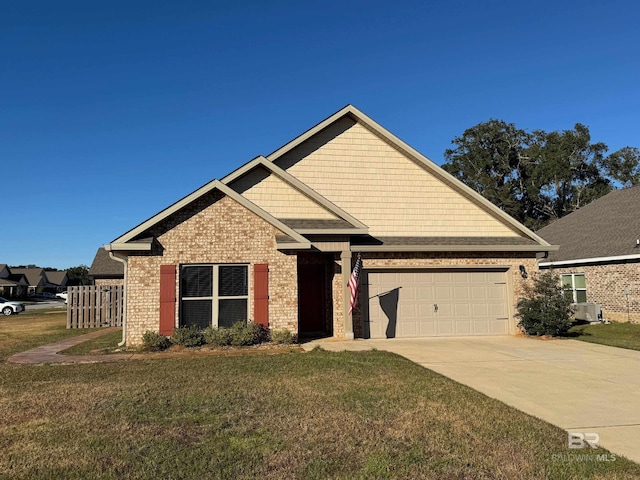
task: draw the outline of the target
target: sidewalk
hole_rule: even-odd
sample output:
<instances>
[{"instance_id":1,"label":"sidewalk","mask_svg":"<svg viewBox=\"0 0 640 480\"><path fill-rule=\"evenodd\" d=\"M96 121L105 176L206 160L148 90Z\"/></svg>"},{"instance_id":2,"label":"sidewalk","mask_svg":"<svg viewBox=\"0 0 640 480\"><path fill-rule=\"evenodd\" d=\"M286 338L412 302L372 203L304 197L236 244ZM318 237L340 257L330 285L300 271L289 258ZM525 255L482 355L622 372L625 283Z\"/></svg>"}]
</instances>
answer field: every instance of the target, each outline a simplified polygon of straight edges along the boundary
<instances>
[{"instance_id":1,"label":"sidewalk","mask_svg":"<svg viewBox=\"0 0 640 480\"><path fill-rule=\"evenodd\" d=\"M133 354L95 355L62 355L58 353L78 344L112 332L119 329L119 327L111 327L67 339L13 355L6 360L10 363L23 364L37 364L54 363L61 364L84 363L112 362L132 359Z\"/></svg>"}]
</instances>

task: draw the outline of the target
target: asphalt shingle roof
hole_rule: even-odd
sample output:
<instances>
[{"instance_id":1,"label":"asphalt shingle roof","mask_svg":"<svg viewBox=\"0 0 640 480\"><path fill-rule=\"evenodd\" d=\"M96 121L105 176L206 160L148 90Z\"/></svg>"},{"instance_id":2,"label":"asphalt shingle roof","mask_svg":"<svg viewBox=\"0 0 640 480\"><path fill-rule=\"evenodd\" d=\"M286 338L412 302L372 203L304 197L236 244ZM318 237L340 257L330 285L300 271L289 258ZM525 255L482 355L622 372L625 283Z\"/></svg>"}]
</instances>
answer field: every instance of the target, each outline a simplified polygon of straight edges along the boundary
<instances>
[{"instance_id":1,"label":"asphalt shingle roof","mask_svg":"<svg viewBox=\"0 0 640 480\"><path fill-rule=\"evenodd\" d=\"M112 259L104 248L100 247L97 251L92 264L88 272L89 275L95 277L124 277L124 267L122 263Z\"/></svg>"},{"instance_id":2,"label":"asphalt shingle roof","mask_svg":"<svg viewBox=\"0 0 640 480\"><path fill-rule=\"evenodd\" d=\"M640 185L614 191L541 229L536 233L552 245L560 245L559 251L551 252L547 261L561 261L640 254L640 248L636 247L636 242L640 237Z\"/></svg>"}]
</instances>

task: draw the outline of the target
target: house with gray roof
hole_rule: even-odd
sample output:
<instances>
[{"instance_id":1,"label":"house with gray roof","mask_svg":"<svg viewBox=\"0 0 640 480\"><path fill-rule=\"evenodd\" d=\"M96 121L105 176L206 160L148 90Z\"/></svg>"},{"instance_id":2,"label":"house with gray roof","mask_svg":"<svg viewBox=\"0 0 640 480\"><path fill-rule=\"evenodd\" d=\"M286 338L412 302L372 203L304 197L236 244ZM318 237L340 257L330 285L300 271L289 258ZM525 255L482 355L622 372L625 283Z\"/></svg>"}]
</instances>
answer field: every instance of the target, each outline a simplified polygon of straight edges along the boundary
<instances>
[{"instance_id":1,"label":"house with gray roof","mask_svg":"<svg viewBox=\"0 0 640 480\"><path fill-rule=\"evenodd\" d=\"M614 191L535 232L547 241L561 247L556 251L550 251L548 256L539 262L540 269L553 269L559 276L563 285L572 291L575 301L580 302L586 301L600 304L606 319L617 321L640 321L640 213L640 185Z\"/></svg>"},{"instance_id":2,"label":"house with gray roof","mask_svg":"<svg viewBox=\"0 0 640 480\"><path fill-rule=\"evenodd\" d=\"M124 285L124 264L113 259L105 249L101 246L97 251L91 266L88 272L89 276L93 281L95 285Z\"/></svg>"},{"instance_id":3,"label":"house with gray roof","mask_svg":"<svg viewBox=\"0 0 640 480\"><path fill-rule=\"evenodd\" d=\"M431 336L509 335L517 333L516 303L532 278L524 273L538 270L537 256L555 248L350 104L266 156L259 156L220 179L210 181L104 246L123 263L126 288L126 306L123 334L128 345L140 344L146 330L170 336L176 326L227 327L237 322L252 321L276 330L286 329L301 336L342 338L405 338ZM360 272L358 289L349 280L354 269Z\"/></svg>"},{"instance_id":4,"label":"house with gray roof","mask_svg":"<svg viewBox=\"0 0 640 480\"><path fill-rule=\"evenodd\" d=\"M62 291L66 286L68 281L67 272L65 271L45 270L41 268L33 267L29 267L25 268L11 268L10 270L11 274L25 277L28 288L28 293L32 294L46 290L51 292L56 291Z\"/></svg>"},{"instance_id":5,"label":"house with gray roof","mask_svg":"<svg viewBox=\"0 0 640 480\"><path fill-rule=\"evenodd\" d=\"M27 292L28 283L26 277L22 274L13 273L6 264L0 264L0 296L7 298L19 298L25 296Z\"/></svg>"}]
</instances>

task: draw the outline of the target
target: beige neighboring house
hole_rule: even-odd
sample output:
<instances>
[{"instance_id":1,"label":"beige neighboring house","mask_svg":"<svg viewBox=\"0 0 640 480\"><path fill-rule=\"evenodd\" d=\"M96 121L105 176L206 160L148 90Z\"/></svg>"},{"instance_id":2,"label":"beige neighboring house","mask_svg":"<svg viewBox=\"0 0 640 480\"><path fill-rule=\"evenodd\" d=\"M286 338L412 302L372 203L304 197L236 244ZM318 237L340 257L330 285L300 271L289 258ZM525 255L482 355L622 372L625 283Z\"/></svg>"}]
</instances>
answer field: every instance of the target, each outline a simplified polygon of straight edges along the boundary
<instances>
[{"instance_id":1,"label":"beige neighboring house","mask_svg":"<svg viewBox=\"0 0 640 480\"><path fill-rule=\"evenodd\" d=\"M17 282L18 286L15 296L22 296L26 293L31 294L39 293L43 291L56 292L62 291L67 285L68 279L66 271L59 271L45 270L41 268L11 268L4 265L0 265L0 288L5 284L5 286L11 286L11 282ZM8 276L2 276L8 274Z\"/></svg>"},{"instance_id":2,"label":"beige neighboring house","mask_svg":"<svg viewBox=\"0 0 640 480\"><path fill-rule=\"evenodd\" d=\"M55 289L57 293L65 290L68 283L68 276L66 271L52 271L48 270L50 271L45 271L47 282L47 286L51 289Z\"/></svg>"},{"instance_id":3,"label":"beige neighboring house","mask_svg":"<svg viewBox=\"0 0 640 480\"><path fill-rule=\"evenodd\" d=\"M28 283L26 277L22 274L18 274L11 272L10 268L5 264L0 264L0 296L7 298L19 298L25 296L27 293Z\"/></svg>"},{"instance_id":4,"label":"beige neighboring house","mask_svg":"<svg viewBox=\"0 0 640 480\"><path fill-rule=\"evenodd\" d=\"M640 321L640 214L640 185L614 191L541 229L537 233L546 240L561 247L558 251L550 253L549 258L540 261L540 269L553 269L559 276L563 285L571 290L576 302L592 302L601 305L605 319L619 321Z\"/></svg>"},{"instance_id":5,"label":"beige neighboring house","mask_svg":"<svg viewBox=\"0 0 640 480\"><path fill-rule=\"evenodd\" d=\"M536 256L554 248L350 104L266 157L258 157L219 180L213 180L104 246L121 260L125 266L126 304L125 339L130 344L138 344L146 330L169 334L179 325L228 326L238 321L252 321L277 329L287 329L302 336L331 336L342 339L441 336L508 335L516 332L515 304L526 283L532 280L524 273L538 270ZM348 279L359 254L363 261L356 307L350 315Z\"/></svg>"},{"instance_id":6,"label":"beige neighboring house","mask_svg":"<svg viewBox=\"0 0 640 480\"><path fill-rule=\"evenodd\" d=\"M88 272L89 276L93 281L94 285L102 286L124 285L124 264L111 258L108 252L102 247L97 250L97 251L91 266Z\"/></svg>"}]
</instances>

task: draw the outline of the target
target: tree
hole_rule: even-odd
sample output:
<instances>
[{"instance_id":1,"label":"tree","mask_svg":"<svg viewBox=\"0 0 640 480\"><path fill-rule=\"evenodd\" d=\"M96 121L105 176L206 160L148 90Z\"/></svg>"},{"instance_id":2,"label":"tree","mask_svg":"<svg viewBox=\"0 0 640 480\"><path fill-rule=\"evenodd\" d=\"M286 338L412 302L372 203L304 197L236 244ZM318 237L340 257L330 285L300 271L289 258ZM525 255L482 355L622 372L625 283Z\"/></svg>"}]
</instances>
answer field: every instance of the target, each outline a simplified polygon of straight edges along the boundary
<instances>
[{"instance_id":1,"label":"tree","mask_svg":"<svg viewBox=\"0 0 640 480\"><path fill-rule=\"evenodd\" d=\"M606 175L618 182L624 187L626 187L640 184L640 150L635 147L631 147L627 146L611 154L601 161L601 165Z\"/></svg>"},{"instance_id":2,"label":"tree","mask_svg":"<svg viewBox=\"0 0 640 480\"><path fill-rule=\"evenodd\" d=\"M529 133L501 120L492 119L465 130L462 135L451 140L454 147L445 151L444 169L475 190L510 215L532 229L538 229L555 219L560 218L610 192L616 183L625 186L640 183L640 150L634 147L626 147L606 157L607 145L601 142L592 143L588 127L578 123L570 130L547 132L539 129Z\"/></svg>"},{"instance_id":3,"label":"tree","mask_svg":"<svg viewBox=\"0 0 640 480\"><path fill-rule=\"evenodd\" d=\"M80 266L72 267L67 269L67 274L70 285L90 285L91 283L88 272L88 267L85 265L78 265Z\"/></svg>"},{"instance_id":4,"label":"tree","mask_svg":"<svg viewBox=\"0 0 640 480\"><path fill-rule=\"evenodd\" d=\"M443 168L467 185L483 195L487 199L520 221L525 219L531 206L528 196L527 184L531 171L531 162L524 154L531 137L524 131L516 128L514 124L507 123L501 120L491 119L487 122L481 123L464 131L462 135L453 139L451 143L457 146L444 152L446 162Z\"/></svg>"},{"instance_id":5,"label":"tree","mask_svg":"<svg viewBox=\"0 0 640 480\"><path fill-rule=\"evenodd\" d=\"M539 129L533 133L532 142L527 151L529 156L536 164L533 184L540 187L537 192L535 220L545 222L559 218L604 195L612 189L611 183L602 173L599 167L603 160L607 147L604 143L592 143L588 127L577 123L573 130L547 133Z\"/></svg>"}]
</instances>

